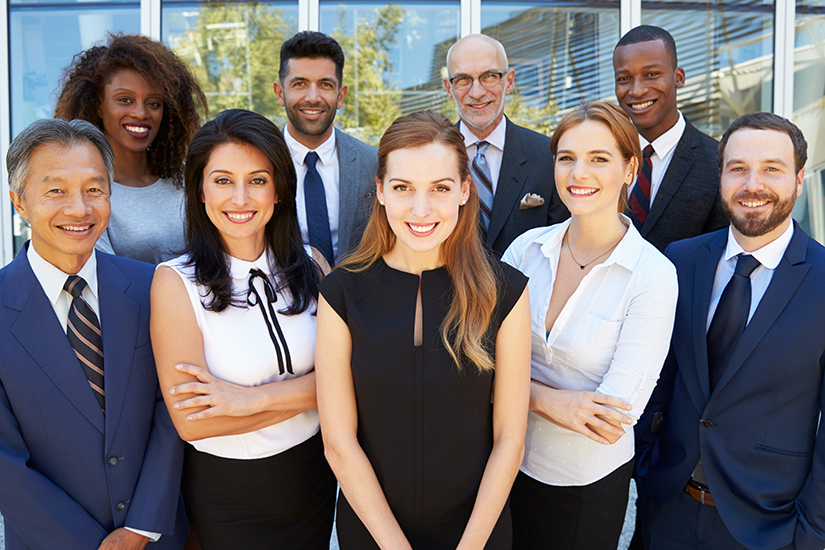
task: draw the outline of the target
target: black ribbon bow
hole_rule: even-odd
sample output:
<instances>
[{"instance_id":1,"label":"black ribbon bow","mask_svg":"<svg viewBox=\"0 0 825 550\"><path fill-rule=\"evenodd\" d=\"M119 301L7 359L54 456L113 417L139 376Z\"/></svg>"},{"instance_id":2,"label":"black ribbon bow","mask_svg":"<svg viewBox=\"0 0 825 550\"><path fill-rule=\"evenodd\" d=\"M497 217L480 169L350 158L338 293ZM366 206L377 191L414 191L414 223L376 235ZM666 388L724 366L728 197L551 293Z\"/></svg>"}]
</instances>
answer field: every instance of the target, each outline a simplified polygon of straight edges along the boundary
<instances>
[{"instance_id":1,"label":"black ribbon bow","mask_svg":"<svg viewBox=\"0 0 825 550\"><path fill-rule=\"evenodd\" d=\"M294 374L289 350L272 304L277 302L277 295L269 279L265 273L258 269L250 269L249 288L247 295L247 303L252 307L259 306L267 327L272 342L275 348L278 361L279 373L283 375L285 371ZM264 307L264 302L258 292L254 285L254 280L258 278L262 280L264 289L266 296L267 307ZM268 317L266 311L268 307L269 313ZM272 320L270 323L270 316Z\"/></svg>"}]
</instances>

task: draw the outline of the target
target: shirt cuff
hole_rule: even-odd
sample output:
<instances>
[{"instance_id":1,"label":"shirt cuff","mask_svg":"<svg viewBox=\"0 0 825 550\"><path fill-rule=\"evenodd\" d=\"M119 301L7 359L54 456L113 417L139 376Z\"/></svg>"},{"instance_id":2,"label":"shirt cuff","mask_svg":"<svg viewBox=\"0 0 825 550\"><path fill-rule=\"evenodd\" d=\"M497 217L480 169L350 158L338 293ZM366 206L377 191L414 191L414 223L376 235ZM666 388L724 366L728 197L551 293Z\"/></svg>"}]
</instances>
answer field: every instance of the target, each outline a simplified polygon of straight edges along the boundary
<instances>
[{"instance_id":1,"label":"shirt cuff","mask_svg":"<svg viewBox=\"0 0 825 550\"><path fill-rule=\"evenodd\" d=\"M153 542L157 542L161 537L161 533L157 533L145 531L124 526L124 528L129 531L148 538Z\"/></svg>"}]
</instances>

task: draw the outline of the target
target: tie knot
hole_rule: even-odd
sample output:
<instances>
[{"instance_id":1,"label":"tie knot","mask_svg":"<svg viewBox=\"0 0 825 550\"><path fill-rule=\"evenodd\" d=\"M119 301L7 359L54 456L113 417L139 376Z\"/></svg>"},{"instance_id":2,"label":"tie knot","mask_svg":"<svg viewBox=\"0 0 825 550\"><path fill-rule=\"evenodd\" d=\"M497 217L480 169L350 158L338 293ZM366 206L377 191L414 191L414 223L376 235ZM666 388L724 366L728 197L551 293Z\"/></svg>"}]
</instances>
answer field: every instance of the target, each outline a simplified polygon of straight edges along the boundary
<instances>
[{"instance_id":1,"label":"tie knot","mask_svg":"<svg viewBox=\"0 0 825 550\"><path fill-rule=\"evenodd\" d=\"M476 156L484 155L489 144L488 142L484 141L479 141L475 143L476 147Z\"/></svg>"},{"instance_id":2,"label":"tie knot","mask_svg":"<svg viewBox=\"0 0 825 550\"><path fill-rule=\"evenodd\" d=\"M73 296L73 298L77 298L81 296L82 291L86 288L87 284L85 280L81 277L77 275L70 275L67 279L64 285L63 289L65 290Z\"/></svg>"},{"instance_id":3,"label":"tie knot","mask_svg":"<svg viewBox=\"0 0 825 550\"><path fill-rule=\"evenodd\" d=\"M654 150L651 144L648 144L643 150L643 159L647 159L651 158L654 153Z\"/></svg>"},{"instance_id":4,"label":"tie knot","mask_svg":"<svg viewBox=\"0 0 825 550\"><path fill-rule=\"evenodd\" d=\"M746 277L750 277L751 273L761 264L754 256L748 255L740 254L738 258L735 270L735 275Z\"/></svg>"},{"instance_id":5,"label":"tie knot","mask_svg":"<svg viewBox=\"0 0 825 550\"><path fill-rule=\"evenodd\" d=\"M309 151L304 159L304 163L310 171L316 169L316 164L319 158L317 153L313 151Z\"/></svg>"}]
</instances>

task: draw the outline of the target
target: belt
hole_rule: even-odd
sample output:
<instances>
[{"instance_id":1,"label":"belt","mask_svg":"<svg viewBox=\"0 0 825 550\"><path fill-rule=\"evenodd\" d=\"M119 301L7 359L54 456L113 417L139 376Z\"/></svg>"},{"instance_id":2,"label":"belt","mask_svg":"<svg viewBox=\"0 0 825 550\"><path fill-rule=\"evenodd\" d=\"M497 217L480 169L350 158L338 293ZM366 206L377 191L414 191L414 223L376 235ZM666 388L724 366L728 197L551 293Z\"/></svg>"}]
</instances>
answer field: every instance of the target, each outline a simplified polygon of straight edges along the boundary
<instances>
[{"instance_id":1,"label":"belt","mask_svg":"<svg viewBox=\"0 0 825 550\"><path fill-rule=\"evenodd\" d=\"M701 503L701 504L706 505L715 506L714 501L710 493L707 489L700 488L695 486L689 482L685 487L685 491L693 498Z\"/></svg>"}]
</instances>

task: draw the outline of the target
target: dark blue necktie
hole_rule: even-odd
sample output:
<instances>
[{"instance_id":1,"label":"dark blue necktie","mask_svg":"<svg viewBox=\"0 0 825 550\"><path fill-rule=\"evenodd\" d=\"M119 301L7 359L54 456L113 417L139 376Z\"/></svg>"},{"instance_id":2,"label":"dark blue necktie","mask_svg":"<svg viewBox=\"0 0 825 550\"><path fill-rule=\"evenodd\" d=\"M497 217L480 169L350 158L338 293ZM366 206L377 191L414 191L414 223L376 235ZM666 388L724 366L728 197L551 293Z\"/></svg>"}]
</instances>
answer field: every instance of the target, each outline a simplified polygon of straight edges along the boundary
<instances>
[{"instance_id":1,"label":"dark blue necktie","mask_svg":"<svg viewBox=\"0 0 825 550\"><path fill-rule=\"evenodd\" d=\"M306 156L304 160L307 170L304 182L305 203L310 245L320 251L332 266L334 263L333 250L329 218L323 182L316 168L316 164L319 158L316 152L310 151Z\"/></svg>"},{"instance_id":2,"label":"dark blue necktie","mask_svg":"<svg viewBox=\"0 0 825 550\"><path fill-rule=\"evenodd\" d=\"M739 254L734 274L725 288L722 294L707 334L710 387L712 392L720 379L747 324L751 301L751 286L750 275L760 264L758 260L752 256Z\"/></svg>"}]
</instances>

